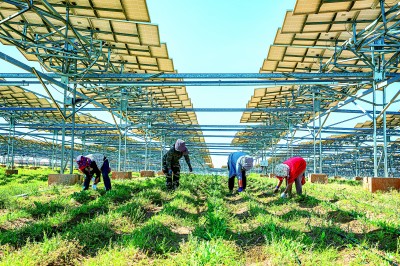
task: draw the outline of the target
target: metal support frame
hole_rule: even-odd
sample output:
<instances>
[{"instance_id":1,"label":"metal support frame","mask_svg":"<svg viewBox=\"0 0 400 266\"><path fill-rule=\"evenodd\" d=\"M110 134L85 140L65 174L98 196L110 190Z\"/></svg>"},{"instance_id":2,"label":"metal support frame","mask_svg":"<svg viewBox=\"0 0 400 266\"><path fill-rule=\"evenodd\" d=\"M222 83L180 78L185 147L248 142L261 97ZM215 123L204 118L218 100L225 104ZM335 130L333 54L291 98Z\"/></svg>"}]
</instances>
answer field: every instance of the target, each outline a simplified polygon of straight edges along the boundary
<instances>
[{"instance_id":1,"label":"metal support frame","mask_svg":"<svg viewBox=\"0 0 400 266\"><path fill-rule=\"evenodd\" d=\"M12 80L0 81L0 85L28 85L41 83L46 90L46 84L54 84L64 90L64 98L62 110L58 108L64 119L61 125L47 125L54 133L62 131L61 173L65 167L64 163L65 143L71 143L70 171L72 173L75 137L80 137L82 142L97 142L93 133L86 134L87 128L75 124L74 117L77 106L67 107L67 94L73 92L73 104L78 96L100 108L92 108L110 111L116 125L89 126L96 130L119 129L119 164L121 160L122 140L121 128L123 120L125 124L124 144L125 148L124 160L124 171L129 161L137 161L139 157L131 156L126 147L134 144L126 142L128 135L144 138L140 135L128 134L127 127L145 130L146 168L148 158L159 157L151 153L152 148L151 141L158 136L160 140L161 160L164 146L171 135L165 134L167 128L175 137L182 136L187 138L208 136L197 132L220 130L231 131L235 128L207 128L198 126L158 125L152 122L151 131L144 128L139 124L146 124L146 115L149 111L158 116L169 115L173 112L239 112L262 112L274 115L278 112L285 112L288 128L277 124L276 128L249 127L241 128L254 135L244 135L239 138L246 141L229 147L257 150L257 140L270 138L272 148L268 154L281 158L294 152L311 152L310 148L301 146L300 141L309 140L309 135L298 138L291 131L300 132L307 129L291 116L313 112L312 130L314 170L316 173L316 142L319 137L319 172L322 172L323 162L329 163L331 150L337 146L322 145L322 141L327 139L321 134L333 133L337 134L350 133L356 137L365 138L356 143L357 154L352 153L353 148L342 145L346 149L341 155L340 163L346 163L347 158L363 158L373 149L374 162L373 167L374 176L378 176L379 164L377 157L378 134L383 137L384 148L382 155L384 176L388 176L388 157L387 146L391 136L398 136L396 130L386 128L386 115L390 113L387 108L396 101L400 91L386 104L386 86L400 80L400 75L390 72L397 66L399 54L397 47L386 41L398 34L399 23L397 13L400 9L400 5L396 5L388 10L384 10L384 1L380 0L382 15L363 31L356 32L356 21L352 22L353 30L353 37L339 46L324 48L336 50L334 55L324 66L321 59L320 73L187 73L163 73L151 74L123 73L123 64L119 66L109 58L112 48L85 36L87 29L76 29L69 22L69 8L78 8L67 4L65 18L58 13L53 6L59 5L44 1L45 10L39 8L31 1L5 1L18 7L19 11L13 15L0 21L0 37L23 49L30 47L36 48L35 54L46 69L58 72L49 74L41 73L0 52L0 58L30 72L28 73L0 73L0 77ZM373 87L356 96L342 93L349 98L327 111L319 107L318 95L313 94L313 108L213 108L186 108L182 109L166 108L151 103L149 107L129 107L124 111L107 107L76 91L80 87L96 90L101 86L118 91L113 87L140 86L161 86L236 86L247 85L275 86L288 84L305 85L316 85L322 94L325 86L326 93L335 93L331 86L342 85L346 87L367 85L372 82ZM338 128L332 125L324 126L331 112L361 113L373 119L373 129ZM34 41L24 32L18 32L15 27L19 22L11 20L32 9L50 28L51 32L37 37ZM341 53L346 50L353 52L355 56L364 62L363 71L371 68L371 72L329 72L330 67L334 66L340 69L351 65L345 60L336 60ZM349 103L354 103L369 94L373 95L372 110L345 110L341 108ZM0 107L0 113L6 117L35 110L22 108L18 110L11 107ZM53 36L59 37L62 45L57 48L43 45ZM382 88L382 112L377 113L378 106L376 92L378 88ZM19 38L1 35L3 26L17 34ZM134 125L128 122L128 115L135 114L142 122ZM281 134L287 130L287 143L283 146L278 145ZM16 124L12 128L8 128L9 141L14 141ZM208 154L225 154L221 152L209 152L209 149L217 149L222 146L204 146ZM44 65L44 57L50 57L59 64ZM72 123L66 123L66 113L72 109ZM377 128L377 120L383 116L382 130ZM71 131L72 141L66 141L67 129ZM263 145L261 156L267 156L268 152ZM30 123L29 128L44 129ZM395 54L391 57L384 61L384 55ZM61 22L62 26L55 26L54 20ZM114 143L107 139L106 144L111 147ZM53 136L53 143L58 141L58 136ZM361 166L356 164L356 175ZM119 126L114 117L120 118ZM218 137L227 137L219 135L208 135ZM44 48L45 54L38 51ZM178 131L187 131L179 135ZM44 138L46 134L37 134ZM81 111L90 110L83 107ZM318 128L315 124L318 117ZM104 48L109 50L103 53Z\"/></svg>"}]
</instances>

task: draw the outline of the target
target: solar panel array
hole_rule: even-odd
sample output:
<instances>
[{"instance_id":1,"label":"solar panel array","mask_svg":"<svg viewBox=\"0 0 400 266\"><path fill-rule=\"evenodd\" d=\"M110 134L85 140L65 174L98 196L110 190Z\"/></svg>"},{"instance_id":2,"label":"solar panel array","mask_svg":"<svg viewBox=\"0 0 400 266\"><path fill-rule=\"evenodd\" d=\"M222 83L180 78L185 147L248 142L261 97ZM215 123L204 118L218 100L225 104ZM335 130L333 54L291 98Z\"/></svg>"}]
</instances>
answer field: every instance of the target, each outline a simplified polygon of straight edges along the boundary
<instances>
[{"instance_id":1,"label":"solar panel array","mask_svg":"<svg viewBox=\"0 0 400 266\"><path fill-rule=\"evenodd\" d=\"M274 44L270 47L268 55L260 69L260 73L281 72L319 72L321 65L325 64L334 57L335 47L350 39L353 35L353 23L355 26L354 31L359 32L365 28L380 16L381 12L379 1L372 0L344 1L304 0L297 0L294 11L287 11L282 28L278 29L275 37ZM335 60L339 63L344 63L347 65L340 68L334 66L324 70L347 71L358 71L371 72L370 68L366 67L365 63L351 51L345 50ZM389 2L385 1L385 10L398 4L398 0ZM391 57L394 53L388 53L386 57Z\"/></svg>"},{"instance_id":2,"label":"solar panel array","mask_svg":"<svg viewBox=\"0 0 400 266\"><path fill-rule=\"evenodd\" d=\"M323 72L372 72L371 68L357 55L352 51L344 49L339 53L335 53L342 44L352 38L354 32L360 32L382 15L379 1L373 0L344 1L318 0L297 0L294 11L287 11L282 27L278 29L273 43L270 47L268 55L260 69L260 73L266 73L283 72L288 74L286 80L294 79L290 73ZM343 86L312 86L298 85L261 88L255 89L253 95L247 104L246 108L257 108L253 112L243 112L240 123L262 123L277 124L285 120L285 113L262 112L262 108L294 108L286 120L294 124L302 124L311 122L313 117L313 102L312 94L315 93L315 99L320 106L316 108L316 115L320 114L317 108L328 109L336 105L341 101L345 100L348 96L355 95L360 88L370 88L372 84L365 84L361 86L357 85ZM391 1L385 1L385 10L398 5L399 0ZM387 59L394 55L394 52L386 52L383 56ZM281 134L283 136L290 132L283 126ZM238 143L241 141L235 138L232 143ZM242 133L238 133L236 138L240 138ZM393 25L393 21L388 23L388 26ZM395 68L392 72L397 72Z\"/></svg>"},{"instance_id":3,"label":"solar panel array","mask_svg":"<svg viewBox=\"0 0 400 266\"><path fill-rule=\"evenodd\" d=\"M15 86L0 86L0 107L16 107L39 108L44 108L49 107L54 108L57 106L53 103L51 103L46 99L37 97L34 93L25 91L23 88ZM24 112L13 112L13 114L20 122L25 121L30 123L41 122L45 122L49 124L62 122L63 118L59 111L37 110L36 111ZM104 122L89 114L83 115L75 115L75 123L78 124L94 124L92 125L104 124ZM67 116L71 114L70 112L65 113Z\"/></svg>"},{"instance_id":4,"label":"solar panel array","mask_svg":"<svg viewBox=\"0 0 400 266\"><path fill-rule=\"evenodd\" d=\"M65 61L62 57L66 55L70 58L77 58L76 72L82 74L80 78L84 80L84 73L176 73L172 60L169 56L166 44L160 42L158 26L151 23L147 5L145 0L86 0L66 1L50 0L48 5L41 1L34 1L34 6L24 13L9 20L0 26L1 42L8 45L15 45L26 58L31 61L39 61L47 70L59 73L64 73L62 66ZM146 89L146 95L151 95L152 103L142 97L129 99L129 106L154 107L193 108L192 104L185 87L151 87ZM116 107L120 106L119 88L96 86L92 88L78 88L87 96L108 107ZM197 117L194 112L177 111L169 114L173 123L198 125ZM0 18L4 19L14 15L23 7L27 5L25 1L14 1L14 5L4 2L0 2ZM132 112L127 116L132 124L143 122L143 114L139 112ZM48 119L60 120L61 116L58 112L46 112ZM193 140L204 142L201 131L196 131ZM64 39L66 35L70 41L69 45L64 47ZM29 100L21 96L18 100L23 102ZM207 155L203 155L208 162L212 159ZM139 130L135 133L145 133Z\"/></svg>"},{"instance_id":5,"label":"solar panel array","mask_svg":"<svg viewBox=\"0 0 400 266\"><path fill-rule=\"evenodd\" d=\"M398 128L400 127L400 115L392 114L387 114L386 117L386 125L387 129L391 129ZM355 128L373 128L373 121L364 121L366 122L356 124ZM381 116L376 120L377 126L378 128L382 128L383 126L383 117Z\"/></svg>"}]
</instances>

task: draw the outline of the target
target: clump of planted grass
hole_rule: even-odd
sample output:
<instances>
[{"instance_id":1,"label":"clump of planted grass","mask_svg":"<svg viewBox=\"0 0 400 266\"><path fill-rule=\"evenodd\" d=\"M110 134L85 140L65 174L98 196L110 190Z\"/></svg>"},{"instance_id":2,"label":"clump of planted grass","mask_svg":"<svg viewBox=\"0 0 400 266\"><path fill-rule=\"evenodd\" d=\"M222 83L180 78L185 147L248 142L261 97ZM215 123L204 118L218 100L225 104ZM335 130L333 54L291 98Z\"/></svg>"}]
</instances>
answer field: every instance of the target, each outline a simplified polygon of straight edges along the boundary
<instances>
[{"instance_id":1,"label":"clump of planted grass","mask_svg":"<svg viewBox=\"0 0 400 266\"><path fill-rule=\"evenodd\" d=\"M199 237L205 239L209 240L215 238L223 238L226 236L228 227L229 212L224 205L222 199L214 197L211 197L207 205L207 211L205 215L205 219L204 224L196 227L194 231L194 235Z\"/></svg>"},{"instance_id":2,"label":"clump of planted grass","mask_svg":"<svg viewBox=\"0 0 400 266\"><path fill-rule=\"evenodd\" d=\"M171 252L176 252L178 249L179 239L178 235L169 228L160 222L155 220L151 220L139 228L134 230L130 235L125 235L122 242L126 245L136 247L146 253L153 254L165 254Z\"/></svg>"},{"instance_id":3,"label":"clump of planted grass","mask_svg":"<svg viewBox=\"0 0 400 266\"><path fill-rule=\"evenodd\" d=\"M53 200L55 201L45 202L34 201L34 207L28 208L26 209L33 217L38 218L53 214L57 212L63 211L66 207L63 203L58 200Z\"/></svg>"},{"instance_id":4,"label":"clump of planted grass","mask_svg":"<svg viewBox=\"0 0 400 266\"><path fill-rule=\"evenodd\" d=\"M115 204L121 204L129 200L133 197L133 191L132 187L122 184L116 184L112 190L103 195L105 201L107 201L111 202Z\"/></svg>"},{"instance_id":5,"label":"clump of planted grass","mask_svg":"<svg viewBox=\"0 0 400 266\"><path fill-rule=\"evenodd\" d=\"M6 208L10 207L11 198L8 194L4 193L3 193L1 194L0 195L0 209L8 209Z\"/></svg>"},{"instance_id":6,"label":"clump of planted grass","mask_svg":"<svg viewBox=\"0 0 400 266\"><path fill-rule=\"evenodd\" d=\"M13 265L17 266L22 265L79 265L83 259L83 248L77 240L68 240L64 239L59 235L51 238L44 237L43 242L29 242L22 248L13 252L9 249L3 249L4 254L0 265Z\"/></svg>"},{"instance_id":7,"label":"clump of planted grass","mask_svg":"<svg viewBox=\"0 0 400 266\"><path fill-rule=\"evenodd\" d=\"M30 241L42 241L47 236L51 236L55 234L55 230L49 222L43 221L38 222L30 224L23 227L12 230L5 231L0 234L0 245L8 244L14 247L18 247L19 248L25 245Z\"/></svg>"},{"instance_id":8,"label":"clump of planted grass","mask_svg":"<svg viewBox=\"0 0 400 266\"><path fill-rule=\"evenodd\" d=\"M94 200L99 196L96 191L90 190L86 190L84 191L74 192L71 196L71 198L75 200L77 202L82 204L89 203L89 202Z\"/></svg>"},{"instance_id":9,"label":"clump of planted grass","mask_svg":"<svg viewBox=\"0 0 400 266\"><path fill-rule=\"evenodd\" d=\"M141 205L136 202L130 202L120 207L117 211L123 215L124 216L128 217L133 224L139 224L143 222L145 220L146 216L146 211Z\"/></svg>"},{"instance_id":10,"label":"clump of planted grass","mask_svg":"<svg viewBox=\"0 0 400 266\"><path fill-rule=\"evenodd\" d=\"M305 235L300 235L292 237L272 233L270 237L268 237L266 241L265 252L268 258L269 263L273 265L318 265L316 264L325 265L332 265L332 262L338 258L338 251L333 247L329 247L325 249L316 249L313 244L304 240Z\"/></svg>"},{"instance_id":11,"label":"clump of planted grass","mask_svg":"<svg viewBox=\"0 0 400 266\"><path fill-rule=\"evenodd\" d=\"M149 264L156 265L166 265L164 264L158 264L154 258L149 258L138 248L130 246L118 245L109 246L105 247L97 252L96 256L90 257L83 261L81 265L92 266L97 266L102 265L106 266L111 265L151 265Z\"/></svg>"},{"instance_id":12,"label":"clump of planted grass","mask_svg":"<svg viewBox=\"0 0 400 266\"><path fill-rule=\"evenodd\" d=\"M194 237L190 237L187 243L182 243L180 249L180 253L172 259L176 265L244 265L243 257L243 253L240 247L236 246L234 242L221 239L222 238L213 239L209 241L206 241L200 238Z\"/></svg>"},{"instance_id":13,"label":"clump of planted grass","mask_svg":"<svg viewBox=\"0 0 400 266\"><path fill-rule=\"evenodd\" d=\"M109 245L113 242L119 239L119 235L112 228L111 224L98 221L95 220L82 223L77 225L67 232L65 234L66 238L72 240L76 239L84 248L84 253L90 255L95 255L97 251Z\"/></svg>"}]
</instances>

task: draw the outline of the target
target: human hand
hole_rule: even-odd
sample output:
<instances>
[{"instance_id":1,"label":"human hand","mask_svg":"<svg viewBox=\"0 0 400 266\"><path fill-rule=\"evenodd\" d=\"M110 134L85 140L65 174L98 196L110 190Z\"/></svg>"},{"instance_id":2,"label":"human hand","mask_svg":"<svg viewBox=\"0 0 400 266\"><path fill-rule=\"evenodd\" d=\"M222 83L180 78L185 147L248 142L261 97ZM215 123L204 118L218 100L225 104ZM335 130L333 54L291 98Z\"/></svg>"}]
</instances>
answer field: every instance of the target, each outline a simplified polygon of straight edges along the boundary
<instances>
[{"instance_id":1,"label":"human hand","mask_svg":"<svg viewBox=\"0 0 400 266\"><path fill-rule=\"evenodd\" d=\"M279 191L279 187L277 185L273 191L273 193L277 193Z\"/></svg>"}]
</instances>

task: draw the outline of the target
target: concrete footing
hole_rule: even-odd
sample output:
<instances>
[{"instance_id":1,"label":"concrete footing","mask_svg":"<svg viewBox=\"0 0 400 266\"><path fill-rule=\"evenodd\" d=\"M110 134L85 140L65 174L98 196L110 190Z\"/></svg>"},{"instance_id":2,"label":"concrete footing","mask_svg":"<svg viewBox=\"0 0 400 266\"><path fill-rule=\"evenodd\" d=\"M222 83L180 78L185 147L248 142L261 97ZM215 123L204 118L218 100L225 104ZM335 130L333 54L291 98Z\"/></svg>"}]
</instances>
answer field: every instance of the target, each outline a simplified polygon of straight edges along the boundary
<instances>
[{"instance_id":1,"label":"concrete footing","mask_svg":"<svg viewBox=\"0 0 400 266\"><path fill-rule=\"evenodd\" d=\"M82 183L82 181L83 179L81 175L75 174L49 174L48 177L48 185L71 185L78 184Z\"/></svg>"},{"instance_id":2,"label":"concrete footing","mask_svg":"<svg viewBox=\"0 0 400 266\"><path fill-rule=\"evenodd\" d=\"M7 175L18 174L18 170L14 169L8 169L6 170L5 171L5 175Z\"/></svg>"},{"instance_id":3,"label":"concrete footing","mask_svg":"<svg viewBox=\"0 0 400 266\"><path fill-rule=\"evenodd\" d=\"M159 171L155 174L158 176L164 176L165 175L163 171Z\"/></svg>"},{"instance_id":4,"label":"concrete footing","mask_svg":"<svg viewBox=\"0 0 400 266\"><path fill-rule=\"evenodd\" d=\"M113 179L132 179L132 172L119 172L113 171L111 177Z\"/></svg>"},{"instance_id":5,"label":"concrete footing","mask_svg":"<svg viewBox=\"0 0 400 266\"><path fill-rule=\"evenodd\" d=\"M392 178L372 177L365 177L363 180L363 187L368 190L372 193L378 191L388 191L392 189L395 189L400 190L400 178Z\"/></svg>"},{"instance_id":6,"label":"concrete footing","mask_svg":"<svg viewBox=\"0 0 400 266\"><path fill-rule=\"evenodd\" d=\"M274 173L270 173L268 174L269 178L276 178L276 175Z\"/></svg>"},{"instance_id":7,"label":"concrete footing","mask_svg":"<svg viewBox=\"0 0 400 266\"><path fill-rule=\"evenodd\" d=\"M140 171L140 176L143 177L155 177L155 173L156 172L147 170L144 170Z\"/></svg>"},{"instance_id":8,"label":"concrete footing","mask_svg":"<svg viewBox=\"0 0 400 266\"><path fill-rule=\"evenodd\" d=\"M328 182L328 176L325 174L320 174L312 173L311 175L310 173L310 177L309 179L311 183L318 183L327 184Z\"/></svg>"}]
</instances>

